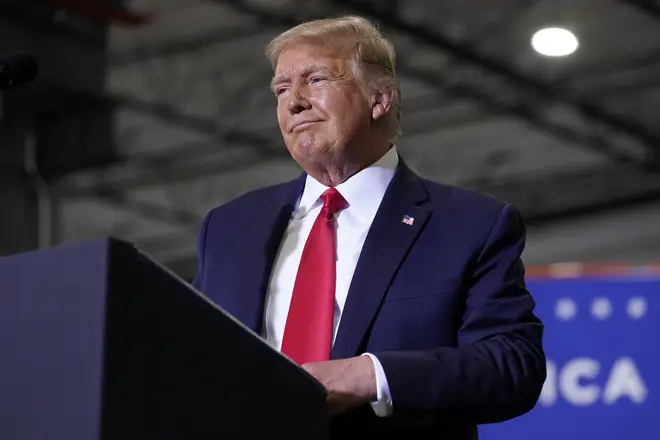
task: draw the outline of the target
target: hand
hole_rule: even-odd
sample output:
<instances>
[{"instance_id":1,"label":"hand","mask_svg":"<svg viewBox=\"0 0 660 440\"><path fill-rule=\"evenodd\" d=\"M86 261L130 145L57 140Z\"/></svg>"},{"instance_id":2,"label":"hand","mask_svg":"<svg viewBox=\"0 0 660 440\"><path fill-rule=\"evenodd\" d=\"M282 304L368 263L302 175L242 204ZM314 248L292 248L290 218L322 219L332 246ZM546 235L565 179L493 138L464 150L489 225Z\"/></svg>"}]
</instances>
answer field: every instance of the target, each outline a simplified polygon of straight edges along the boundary
<instances>
[{"instance_id":1,"label":"hand","mask_svg":"<svg viewBox=\"0 0 660 440\"><path fill-rule=\"evenodd\" d=\"M336 415L376 400L376 387L375 370L372 360L365 355L352 358L304 364L302 368L324 385L328 392L328 409L331 415Z\"/></svg>"}]
</instances>

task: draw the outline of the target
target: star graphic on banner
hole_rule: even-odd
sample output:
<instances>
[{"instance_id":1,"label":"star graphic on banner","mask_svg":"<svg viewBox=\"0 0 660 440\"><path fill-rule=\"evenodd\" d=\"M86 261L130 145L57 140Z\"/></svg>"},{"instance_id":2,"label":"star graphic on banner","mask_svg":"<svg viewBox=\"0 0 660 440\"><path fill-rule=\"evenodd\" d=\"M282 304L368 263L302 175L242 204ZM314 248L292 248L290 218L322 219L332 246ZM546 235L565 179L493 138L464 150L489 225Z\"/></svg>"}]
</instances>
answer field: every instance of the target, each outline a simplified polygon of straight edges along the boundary
<instances>
[{"instance_id":1,"label":"star graphic on banner","mask_svg":"<svg viewBox=\"0 0 660 440\"><path fill-rule=\"evenodd\" d=\"M576 316L577 312L577 306L573 300L566 298L557 301L555 309L555 313L558 318L562 320L568 320L572 319Z\"/></svg>"},{"instance_id":2,"label":"star graphic on banner","mask_svg":"<svg viewBox=\"0 0 660 440\"><path fill-rule=\"evenodd\" d=\"M591 313L596 319L603 320L607 319L612 313L612 305L609 299L605 298L595 298L591 305Z\"/></svg>"},{"instance_id":3,"label":"star graphic on banner","mask_svg":"<svg viewBox=\"0 0 660 440\"><path fill-rule=\"evenodd\" d=\"M642 297L634 297L629 300L627 306L627 313L630 318L635 319L641 319L646 313L648 308L646 299Z\"/></svg>"}]
</instances>

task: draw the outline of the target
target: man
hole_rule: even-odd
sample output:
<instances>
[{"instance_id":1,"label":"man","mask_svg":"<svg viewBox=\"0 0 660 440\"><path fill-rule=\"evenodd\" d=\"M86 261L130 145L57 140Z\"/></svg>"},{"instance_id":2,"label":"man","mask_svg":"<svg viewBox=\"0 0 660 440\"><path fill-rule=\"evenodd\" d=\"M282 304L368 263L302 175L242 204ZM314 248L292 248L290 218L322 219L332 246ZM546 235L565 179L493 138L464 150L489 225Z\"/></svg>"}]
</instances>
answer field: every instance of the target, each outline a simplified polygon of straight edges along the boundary
<instances>
[{"instance_id":1,"label":"man","mask_svg":"<svg viewBox=\"0 0 660 440\"><path fill-rule=\"evenodd\" d=\"M476 439L476 425L506 420L523 414L535 405L546 376L541 323L533 314L534 303L524 284L524 269L520 259L526 237L522 219L514 207L484 195L427 181L414 174L399 156L393 143L400 131L400 99L395 76L393 47L370 22L356 16L303 23L272 40L267 52L274 69L272 88L277 100L277 117L287 150L306 173L294 181L251 192L211 211L203 222L199 243L199 271L193 285L298 363L327 387L332 431L339 439L360 432L404 438Z\"/></svg>"}]
</instances>

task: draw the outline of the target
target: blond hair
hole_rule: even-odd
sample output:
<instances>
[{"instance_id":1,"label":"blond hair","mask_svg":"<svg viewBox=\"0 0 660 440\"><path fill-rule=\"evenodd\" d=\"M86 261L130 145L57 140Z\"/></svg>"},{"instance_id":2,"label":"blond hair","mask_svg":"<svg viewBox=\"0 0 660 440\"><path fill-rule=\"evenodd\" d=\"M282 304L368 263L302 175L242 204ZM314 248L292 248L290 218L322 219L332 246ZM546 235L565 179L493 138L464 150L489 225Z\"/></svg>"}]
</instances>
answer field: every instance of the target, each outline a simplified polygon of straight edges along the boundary
<instances>
[{"instance_id":1,"label":"blond hair","mask_svg":"<svg viewBox=\"0 0 660 440\"><path fill-rule=\"evenodd\" d=\"M384 87L392 91L393 97L391 110L389 114L389 124L391 141L402 134L402 123L401 96L396 79L395 64L395 51L391 42L367 19L355 16L346 16L337 18L316 20L303 23L284 32L276 37L267 45L266 54L274 70L280 55L287 46L298 43L310 43L325 47L352 53L352 64L354 76L361 82L364 93L368 96L375 87Z\"/></svg>"}]
</instances>

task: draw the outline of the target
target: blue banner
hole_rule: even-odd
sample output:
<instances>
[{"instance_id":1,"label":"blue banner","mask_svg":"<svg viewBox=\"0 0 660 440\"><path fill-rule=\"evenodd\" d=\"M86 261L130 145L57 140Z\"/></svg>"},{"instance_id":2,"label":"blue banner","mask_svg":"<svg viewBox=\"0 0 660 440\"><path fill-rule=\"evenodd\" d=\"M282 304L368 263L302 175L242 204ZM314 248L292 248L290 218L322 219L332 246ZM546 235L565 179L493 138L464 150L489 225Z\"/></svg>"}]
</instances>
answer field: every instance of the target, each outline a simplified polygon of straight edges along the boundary
<instances>
[{"instance_id":1,"label":"blue banner","mask_svg":"<svg viewBox=\"0 0 660 440\"><path fill-rule=\"evenodd\" d=\"M544 345L548 361L548 375L539 403L530 413L509 422L480 426L480 438L487 440L582 440L586 439L609 440L624 440L636 438L660 439L660 355L655 337L660 337L660 278L642 277L632 278L586 278L533 281L528 284L537 302L537 314L545 323Z\"/></svg>"}]
</instances>

